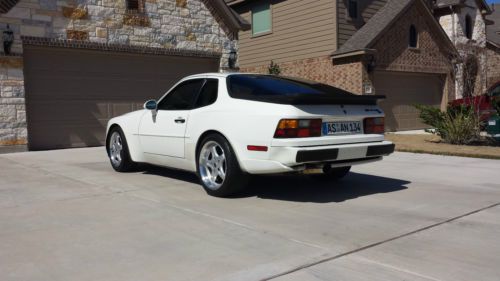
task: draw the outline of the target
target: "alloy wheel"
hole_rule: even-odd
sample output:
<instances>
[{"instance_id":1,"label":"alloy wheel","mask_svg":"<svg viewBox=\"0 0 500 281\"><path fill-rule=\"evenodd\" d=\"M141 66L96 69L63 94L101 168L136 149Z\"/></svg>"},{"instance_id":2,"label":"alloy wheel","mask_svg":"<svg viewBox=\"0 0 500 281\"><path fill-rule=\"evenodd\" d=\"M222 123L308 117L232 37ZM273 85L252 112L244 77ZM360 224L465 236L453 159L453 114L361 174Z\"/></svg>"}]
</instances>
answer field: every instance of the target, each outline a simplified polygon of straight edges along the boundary
<instances>
[{"instance_id":1,"label":"alloy wheel","mask_svg":"<svg viewBox=\"0 0 500 281\"><path fill-rule=\"evenodd\" d=\"M200 152L199 163L199 169L201 178L205 186L213 190L217 190L223 185L226 175L227 168L226 163L226 157L223 149L216 141L210 141L204 144Z\"/></svg>"},{"instance_id":2,"label":"alloy wheel","mask_svg":"<svg viewBox=\"0 0 500 281\"><path fill-rule=\"evenodd\" d=\"M113 165L117 167L121 164L122 160L122 156L123 144L121 136L119 132L115 131L116 132L113 132L111 137L109 146L110 158Z\"/></svg>"}]
</instances>

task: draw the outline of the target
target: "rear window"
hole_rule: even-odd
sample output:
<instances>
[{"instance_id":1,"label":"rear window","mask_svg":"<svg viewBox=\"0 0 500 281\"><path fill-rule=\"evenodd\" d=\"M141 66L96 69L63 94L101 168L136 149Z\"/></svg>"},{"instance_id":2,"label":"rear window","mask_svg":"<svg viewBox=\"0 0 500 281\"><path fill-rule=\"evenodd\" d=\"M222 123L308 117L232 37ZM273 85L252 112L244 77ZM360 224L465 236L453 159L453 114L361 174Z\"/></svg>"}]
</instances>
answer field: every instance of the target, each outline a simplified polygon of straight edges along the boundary
<instances>
[{"instance_id":1,"label":"rear window","mask_svg":"<svg viewBox=\"0 0 500 281\"><path fill-rule=\"evenodd\" d=\"M269 75L230 75L228 78L228 89L230 96L234 98L251 99L258 97L311 97L346 96L352 96L353 94L331 86L311 81L285 77L280 77Z\"/></svg>"}]
</instances>

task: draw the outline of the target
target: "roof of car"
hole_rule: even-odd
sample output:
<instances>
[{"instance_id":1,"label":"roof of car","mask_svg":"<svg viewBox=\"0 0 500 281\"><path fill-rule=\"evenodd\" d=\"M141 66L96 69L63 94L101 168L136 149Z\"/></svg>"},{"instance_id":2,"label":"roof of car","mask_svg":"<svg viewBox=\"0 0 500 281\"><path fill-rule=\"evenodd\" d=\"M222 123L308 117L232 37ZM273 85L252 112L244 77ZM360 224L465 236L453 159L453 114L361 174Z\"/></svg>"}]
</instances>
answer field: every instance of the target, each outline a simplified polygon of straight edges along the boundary
<instances>
[{"instance_id":1,"label":"roof of car","mask_svg":"<svg viewBox=\"0 0 500 281\"><path fill-rule=\"evenodd\" d=\"M223 78L227 77L231 75L238 75L253 74L257 74L255 73L240 73L232 72L222 73L213 72L209 73L203 73L191 75L186 77L186 79L202 78L207 76L214 77ZM260 75L262 75L261 73Z\"/></svg>"}]
</instances>

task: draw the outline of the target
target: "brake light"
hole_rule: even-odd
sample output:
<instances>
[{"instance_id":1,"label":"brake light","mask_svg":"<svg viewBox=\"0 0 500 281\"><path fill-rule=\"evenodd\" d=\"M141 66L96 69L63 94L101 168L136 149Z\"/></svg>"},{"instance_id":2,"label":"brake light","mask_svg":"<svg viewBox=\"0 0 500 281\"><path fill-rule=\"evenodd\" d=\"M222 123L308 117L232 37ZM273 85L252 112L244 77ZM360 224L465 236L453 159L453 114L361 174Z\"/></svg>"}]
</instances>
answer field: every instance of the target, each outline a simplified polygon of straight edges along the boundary
<instances>
[{"instance_id":1,"label":"brake light","mask_svg":"<svg viewBox=\"0 0 500 281\"><path fill-rule=\"evenodd\" d=\"M279 123L275 132L274 138L298 138L317 137L321 137L321 133L322 119L282 119Z\"/></svg>"},{"instance_id":2,"label":"brake light","mask_svg":"<svg viewBox=\"0 0 500 281\"><path fill-rule=\"evenodd\" d=\"M375 118L366 118L364 121L364 133L367 134L384 134L385 132L385 128L384 124L385 122L384 117L377 117Z\"/></svg>"}]
</instances>

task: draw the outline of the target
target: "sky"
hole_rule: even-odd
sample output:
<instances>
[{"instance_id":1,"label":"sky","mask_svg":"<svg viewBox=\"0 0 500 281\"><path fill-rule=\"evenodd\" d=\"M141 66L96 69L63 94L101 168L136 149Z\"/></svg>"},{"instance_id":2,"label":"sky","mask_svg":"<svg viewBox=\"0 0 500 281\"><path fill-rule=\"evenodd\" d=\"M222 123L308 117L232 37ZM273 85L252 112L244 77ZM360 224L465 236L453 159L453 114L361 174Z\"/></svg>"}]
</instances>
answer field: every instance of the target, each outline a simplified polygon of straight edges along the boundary
<instances>
[{"instance_id":1,"label":"sky","mask_svg":"<svg viewBox=\"0 0 500 281\"><path fill-rule=\"evenodd\" d=\"M487 0L488 3L499 3L500 5L500 0Z\"/></svg>"}]
</instances>

